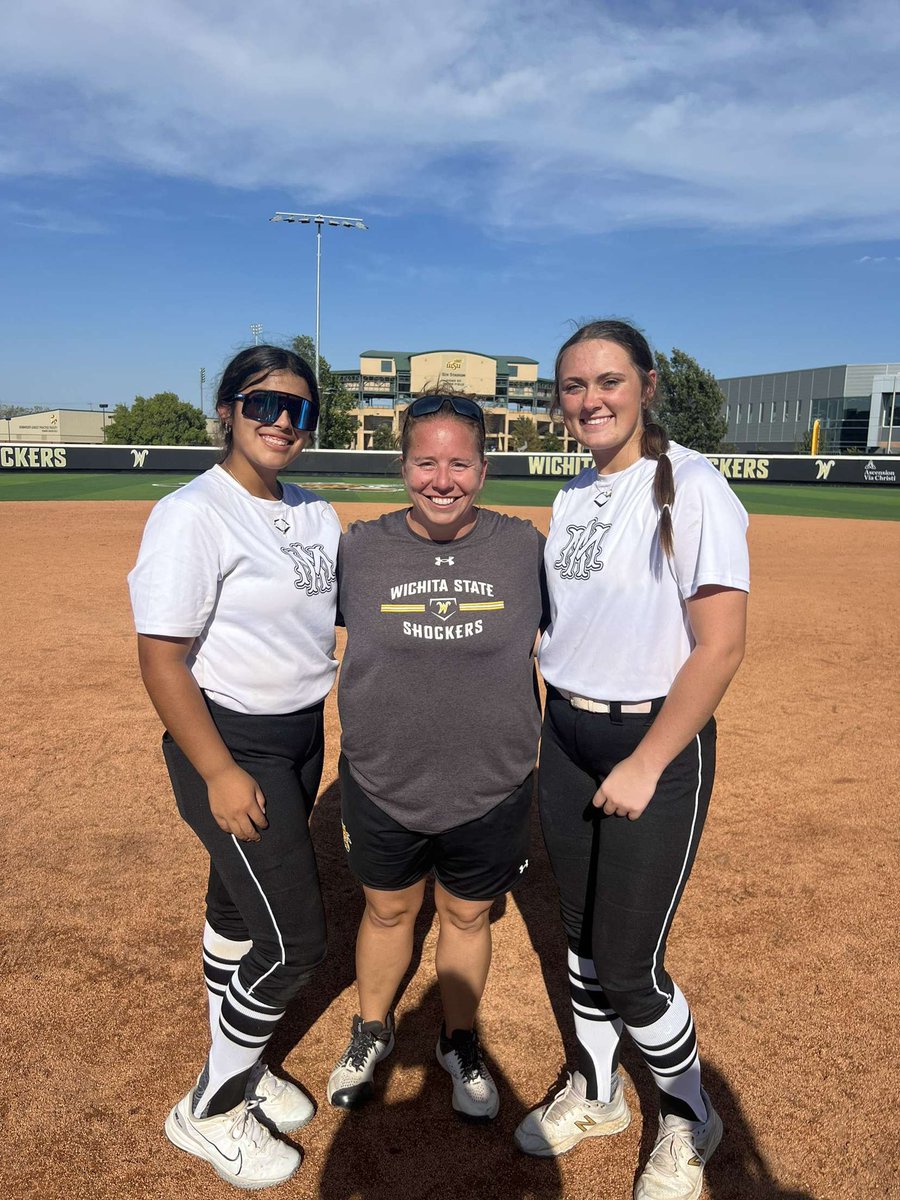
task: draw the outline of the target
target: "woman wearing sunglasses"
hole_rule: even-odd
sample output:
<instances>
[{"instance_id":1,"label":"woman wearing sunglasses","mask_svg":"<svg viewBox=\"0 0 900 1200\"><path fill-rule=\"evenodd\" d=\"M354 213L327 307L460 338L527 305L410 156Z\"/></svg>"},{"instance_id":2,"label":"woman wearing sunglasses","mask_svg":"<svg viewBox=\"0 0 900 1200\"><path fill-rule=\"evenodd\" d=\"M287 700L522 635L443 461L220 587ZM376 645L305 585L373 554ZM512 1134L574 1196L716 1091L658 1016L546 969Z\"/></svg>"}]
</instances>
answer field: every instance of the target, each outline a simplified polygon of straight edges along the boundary
<instances>
[{"instance_id":1,"label":"woman wearing sunglasses","mask_svg":"<svg viewBox=\"0 0 900 1200\"><path fill-rule=\"evenodd\" d=\"M435 962L445 1019L437 1041L437 1059L452 1077L452 1107L465 1118L487 1120L498 1114L498 1094L480 1049L474 1021L491 963L490 909L494 900L522 878L528 864L528 817L540 720L532 654L542 615L541 559L544 539L529 523L475 506L486 473L484 418L479 404L463 396L424 395L407 407L402 435L402 475L411 507L350 527L340 546L340 608L349 634L340 679L342 821L350 868L363 887L366 902L356 948L359 1011L352 1023L350 1041L330 1077L326 1094L333 1105L355 1109L371 1097L374 1068L394 1047L393 1001L412 954L414 925L431 871L440 925Z\"/></svg>"},{"instance_id":2,"label":"woman wearing sunglasses","mask_svg":"<svg viewBox=\"0 0 900 1200\"><path fill-rule=\"evenodd\" d=\"M216 404L225 434L221 463L156 504L147 523L136 566L129 577L143 681L166 729L162 748L180 812L210 854L203 947L212 1046L195 1086L172 1108L164 1128L174 1145L208 1162L221 1177L242 1188L263 1188L289 1178L301 1162L298 1150L269 1133L296 1130L314 1115L305 1093L269 1071L260 1057L288 1003L325 954L324 916L308 821L317 792L323 761L323 701L334 679L335 568L340 526L332 507L313 494L277 478L301 453L316 425L319 407L316 379L304 359L279 347L260 345L241 351L224 370Z\"/></svg>"}]
</instances>

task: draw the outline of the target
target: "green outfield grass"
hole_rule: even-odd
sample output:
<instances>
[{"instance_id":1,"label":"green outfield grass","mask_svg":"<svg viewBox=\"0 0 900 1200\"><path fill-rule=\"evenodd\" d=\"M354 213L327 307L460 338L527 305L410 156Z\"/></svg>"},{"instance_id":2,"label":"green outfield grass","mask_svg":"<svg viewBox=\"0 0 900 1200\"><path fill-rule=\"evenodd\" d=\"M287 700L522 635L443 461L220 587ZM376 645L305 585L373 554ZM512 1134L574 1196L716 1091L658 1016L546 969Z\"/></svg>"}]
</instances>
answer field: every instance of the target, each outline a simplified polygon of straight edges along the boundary
<instances>
[{"instance_id":1,"label":"green outfield grass","mask_svg":"<svg viewBox=\"0 0 900 1200\"><path fill-rule=\"evenodd\" d=\"M900 520L900 489L824 485L761 484L732 484L734 490L750 513L866 519ZM189 481L190 474L53 472L0 472L0 500L36 501L45 500L155 500ZM289 478L334 501L402 503L406 496L399 481L377 477L326 478L293 474ZM482 498L488 505L550 506L563 481L525 478L488 480Z\"/></svg>"}]
</instances>

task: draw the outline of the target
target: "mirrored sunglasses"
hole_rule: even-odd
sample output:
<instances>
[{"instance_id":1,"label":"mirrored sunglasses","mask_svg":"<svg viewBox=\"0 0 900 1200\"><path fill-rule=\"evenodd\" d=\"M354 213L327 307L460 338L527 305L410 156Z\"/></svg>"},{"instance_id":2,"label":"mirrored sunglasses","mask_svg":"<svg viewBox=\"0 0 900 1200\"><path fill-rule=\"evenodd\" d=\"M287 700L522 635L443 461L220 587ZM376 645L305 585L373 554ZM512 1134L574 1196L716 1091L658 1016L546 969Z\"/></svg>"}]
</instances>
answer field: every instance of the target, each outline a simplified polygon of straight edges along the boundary
<instances>
[{"instance_id":1,"label":"mirrored sunglasses","mask_svg":"<svg viewBox=\"0 0 900 1200\"><path fill-rule=\"evenodd\" d=\"M412 401L405 411L406 417L417 418L438 412L445 404L449 404L455 413L465 418L477 421L484 429L484 415L481 406L471 399L450 394L442 395L438 394L419 397Z\"/></svg>"},{"instance_id":2,"label":"mirrored sunglasses","mask_svg":"<svg viewBox=\"0 0 900 1200\"><path fill-rule=\"evenodd\" d=\"M287 412L292 426L299 431L312 431L316 429L319 413L318 403L310 399L279 391L265 390L256 390L246 393L237 393L233 399L242 401L242 413L246 418L264 424L275 424L283 411Z\"/></svg>"}]
</instances>

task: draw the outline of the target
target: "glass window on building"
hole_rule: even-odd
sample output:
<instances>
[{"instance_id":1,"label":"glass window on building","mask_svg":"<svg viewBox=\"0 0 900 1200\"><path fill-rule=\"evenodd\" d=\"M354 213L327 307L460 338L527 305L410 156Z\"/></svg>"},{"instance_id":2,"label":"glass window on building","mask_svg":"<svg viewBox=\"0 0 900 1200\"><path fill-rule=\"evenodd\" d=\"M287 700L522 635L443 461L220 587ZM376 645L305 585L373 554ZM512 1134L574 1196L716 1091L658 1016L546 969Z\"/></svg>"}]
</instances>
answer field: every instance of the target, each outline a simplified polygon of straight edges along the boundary
<instances>
[{"instance_id":1,"label":"glass window on building","mask_svg":"<svg viewBox=\"0 0 900 1200\"><path fill-rule=\"evenodd\" d=\"M510 378L515 378L518 374L518 364L509 364L509 374Z\"/></svg>"},{"instance_id":2,"label":"glass window on building","mask_svg":"<svg viewBox=\"0 0 900 1200\"><path fill-rule=\"evenodd\" d=\"M747 415L747 421L748 425L752 421L753 415L753 404L748 402Z\"/></svg>"},{"instance_id":3,"label":"glass window on building","mask_svg":"<svg viewBox=\"0 0 900 1200\"><path fill-rule=\"evenodd\" d=\"M738 425L740 423L741 415L741 407L740 403L737 403L735 411L735 425Z\"/></svg>"},{"instance_id":4,"label":"glass window on building","mask_svg":"<svg viewBox=\"0 0 900 1200\"><path fill-rule=\"evenodd\" d=\"M382 373L391 373L393 365L391 360L381 359L380 369Z\"/></svg>"}]
</instances>

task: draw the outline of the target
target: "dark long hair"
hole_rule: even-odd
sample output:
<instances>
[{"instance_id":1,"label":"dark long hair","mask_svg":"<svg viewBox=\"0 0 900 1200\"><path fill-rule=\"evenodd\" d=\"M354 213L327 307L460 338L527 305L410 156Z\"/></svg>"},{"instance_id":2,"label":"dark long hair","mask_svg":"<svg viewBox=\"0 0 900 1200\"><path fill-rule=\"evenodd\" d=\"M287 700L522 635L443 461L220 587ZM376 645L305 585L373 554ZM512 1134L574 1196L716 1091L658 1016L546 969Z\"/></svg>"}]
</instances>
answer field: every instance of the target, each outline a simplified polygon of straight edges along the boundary
<instances>
[{"instance_id":1,"label":"dark long hair","mask_svg":"<svg viewBox=\"0 0 900 1200\"><path fill-rule=\"evenodd\" d=\"M258 344L242 350L227 364L222 373L216 395L216 408L228 407L228 414L222 418L223 432L223 447L219 462L224 463L232 452L232 434L233 412L236 394L261 381L274 372L285 371L295 375L306 382L313 400L318 408L319 404L319 392L314 372L305 359L293 351L269 344Z\"/></svg>"},{"instance_id":2,"label":"dark long hair","mask_svg":"<svg viewBox=\"0 0 900 1200\"><path fill-rule=\"evenodd\" d=\"M673 469L668 455L669 439L666 430L652 418L650 406L655 393L655 384L649 373L656 369L652 351L643 333L631 323L617 319L602 319L582 324L561 347L556 358L554 376L554 409L560 409L559 388L559 377L562 358L566 351L575 344L590 340L602 340L616 343L626 351L642 382L642 398L644 410L644 420L640 443L641 455L657 462L653 488L654 500L659 513L658 529L661 548L667 557L671 557L674 547L673 527L671 509L675 496Z\"/></svg>"}]
</instances>

